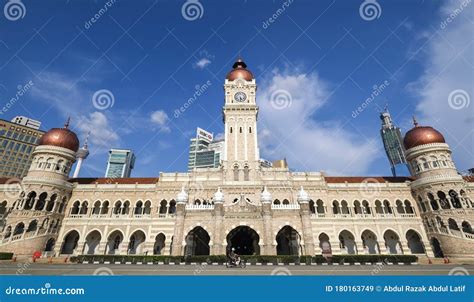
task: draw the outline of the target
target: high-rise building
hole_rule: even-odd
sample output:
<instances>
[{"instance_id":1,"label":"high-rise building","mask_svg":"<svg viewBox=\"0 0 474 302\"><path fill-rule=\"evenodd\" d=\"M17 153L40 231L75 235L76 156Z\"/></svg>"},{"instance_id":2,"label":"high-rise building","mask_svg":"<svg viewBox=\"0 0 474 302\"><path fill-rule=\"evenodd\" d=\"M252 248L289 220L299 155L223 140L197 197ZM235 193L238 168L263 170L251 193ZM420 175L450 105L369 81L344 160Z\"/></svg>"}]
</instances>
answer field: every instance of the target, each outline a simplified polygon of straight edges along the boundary
<instances>
[{"instance_id":1,"label":"high-rise building","mask_svg":"<svg viewBox=\"0 0 474 302\"><path fill-rule=\"evenodd\" d=\"M219 140L214 140L213 134L201 128L197 128L196 136L190 140L190 146L188 164L188 170L191 171L196 168L212 168L219 167L223 152L225 143L223 139Z\"/></svg>"},{"instance_id":2,"label":"high-rise building","mask_svg":"<svg viewBox=\"0 0 474 302\"><path fill-rule=\"evenodd\" d=\"M27 173L32 161L32 154L40 139L45 132L38 129L40 124L40 122L29 119L25 117L15 117L12 122L0 119L0 177L17 178L23 178ZM33 121L33 123L28 123L28 121Z\"/></svg>"},{"instance_id":3,"label":"high-rise building","mask_svg":"<svg viewBox=\"0 0 474 302\"><path fill-rule=\"evenodd\" d=\"M36 120L34 120L24 116L15 116L11 121L11 122L25 126L35 129L39 129L41 125L41 122Z\"/></svg>"},{"instance_id":4,"label":"high-rise building","mask_svg":"<svg viewBox=\"0 0 474 302\"><path fill-rule=\"evenodd\" d=\"M131 176L131 171L134 167L136 157L135 156L132 150L124 149L111 149L109 152L109 158L105 177L112 178L127 178Z\"/></svg>"},{"instance_id":5,"label":"high-rise building","mask_svg":"<svg viewBox=\"0 0 474 302\"><path fill-rule=\"evenodd\" d=\"M404 168L408 168L406 167L407 162L405 156L400 129L393 124L390 113L388 111L386 107L384 112L380 113L380 117L382 121L382 127L380 131L385 150L390 164L393 176L397 175L396 167L399 165L403 165Z\"/></svg>"}]
</instances>

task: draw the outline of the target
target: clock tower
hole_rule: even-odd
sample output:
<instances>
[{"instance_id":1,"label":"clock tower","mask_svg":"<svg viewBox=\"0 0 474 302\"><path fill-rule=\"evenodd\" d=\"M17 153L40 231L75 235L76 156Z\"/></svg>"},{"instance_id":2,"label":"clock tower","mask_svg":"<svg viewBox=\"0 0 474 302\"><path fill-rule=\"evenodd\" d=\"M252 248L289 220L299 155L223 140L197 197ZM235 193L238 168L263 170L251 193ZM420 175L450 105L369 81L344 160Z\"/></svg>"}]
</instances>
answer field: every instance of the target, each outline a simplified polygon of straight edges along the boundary
<instances>
[{"instance_id":1,"label":"clock tower","mask_svg":"<svg viewBox=\"0 0 474 302\"><path fill-rule=\"evenodd\" d=\"M259 151L257 137L257 125L258 107L256 104L256 83L252 73L247 68L247 66L240 57L233 65L233 69L227 74L224 85L225 95L225 104L223 108L223 116L225 127L225 147L223 163L225 174L225 180L232 182L241 182L254 180L258 173L259 167Z\"/></svg>"}]
</instances>

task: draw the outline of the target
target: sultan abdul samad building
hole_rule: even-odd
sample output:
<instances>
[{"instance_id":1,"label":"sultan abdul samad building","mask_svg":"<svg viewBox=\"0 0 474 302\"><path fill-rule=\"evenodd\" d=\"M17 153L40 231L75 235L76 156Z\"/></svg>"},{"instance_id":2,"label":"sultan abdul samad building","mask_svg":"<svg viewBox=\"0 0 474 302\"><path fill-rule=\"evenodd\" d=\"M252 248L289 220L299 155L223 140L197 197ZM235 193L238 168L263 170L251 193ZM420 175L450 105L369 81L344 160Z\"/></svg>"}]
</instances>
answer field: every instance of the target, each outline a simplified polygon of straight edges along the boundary
<instances>
[{"instance_id":1,"label":"sultan abdul samad building","mask_svg":"<svg viewBox=\"0 0 474 302\"><path fill-rule=\"evenodd\" d=\"M331 177L318 172L290 172L286 164L269 168L261 166L258 146L257 123L256 81L244 62L239 58L225 79L223 117L225 125L225 148L221 166L217 168L198 169L188 173L162 173L156 178L74 178L68 177L80 146L77 135L66 127L50 129L42 138L35 150L32 164L18 189L13 190L7 178L0 185L0 196L3 224L0 240L0 250L31 256L36 250L48 255L109 254L215 255L222 254L232 245L238 254L287 255L312 255L324 253L343 254L416 254L432 256L474 257L474 204L471 198L474 188L474 179L463 177L458 173L443 135L432 127L415 125L403 138L412 177Z\"/></svg>"}]
</instances>

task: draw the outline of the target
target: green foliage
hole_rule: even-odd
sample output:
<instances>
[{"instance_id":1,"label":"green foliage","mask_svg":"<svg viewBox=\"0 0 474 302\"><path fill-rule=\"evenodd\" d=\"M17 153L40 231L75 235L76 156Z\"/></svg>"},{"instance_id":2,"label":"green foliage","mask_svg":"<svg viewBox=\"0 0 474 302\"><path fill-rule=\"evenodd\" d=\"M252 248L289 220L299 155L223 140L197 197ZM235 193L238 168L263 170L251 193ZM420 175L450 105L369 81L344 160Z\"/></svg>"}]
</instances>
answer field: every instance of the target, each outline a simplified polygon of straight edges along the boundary
<instances>
[{"instance_id":1,"label":"green foliage","mask_svg":"<svg viewBox=\"0 0 474 302\"><path fill-rule=\"evenodd\" d=\"M0 260L11 260L13 257L13 253L4 252L0 252Z\"/></svg>"},{"instance_id":2,"label":"green foliage","mask_svg":"<svg viewBox=\"0 0 474 302\"><path fill-rule=\"evenodd\" d=\"M374 263L378 262L393 263L410 263L418 261L418 257L413 255L334 255L329 261L321 255L310 256L276 255L243 255L240 257L248 263L253 264L259 263L266 264L268 263L275 264L281 263L288 264L292 263L299 264L303 263L309 265L312 263L322 264L320 263ZM216 263L222 264L227 262L227 255L189 256L150 255L149 255L82 255L70 258L70 262L82 262L87 261L90 263L96 262L103 263L107 261L111 263L119 262L124 264L129 262L135 264L139 262L146 263L151 262L155 264L162 263L166 264L173 263L178 264L183 262L188 264L193 263L205 263L209 264Z\"/></svg>"}]
</instances>

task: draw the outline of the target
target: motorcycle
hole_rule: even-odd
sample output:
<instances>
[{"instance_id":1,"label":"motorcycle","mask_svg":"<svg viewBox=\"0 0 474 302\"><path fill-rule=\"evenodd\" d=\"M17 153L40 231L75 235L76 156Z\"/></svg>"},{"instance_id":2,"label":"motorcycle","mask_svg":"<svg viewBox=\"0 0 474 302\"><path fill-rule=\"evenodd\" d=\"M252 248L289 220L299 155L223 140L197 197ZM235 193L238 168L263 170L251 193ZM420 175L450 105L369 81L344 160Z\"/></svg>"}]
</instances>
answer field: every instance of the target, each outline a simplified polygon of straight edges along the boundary
<instances>
[{"instance_id":1,"label":"motorcycle","mask_svg":"<svg viewBox=\"0 0 474 302\"><path fill-rule=\"evenodd\" d=\"M240 259L242 258L238 257L234 260L230 259L226 262L226 266L227 268L236 267L245 268L246 266L246 262Z\"/></svg>"}]
</instances>

